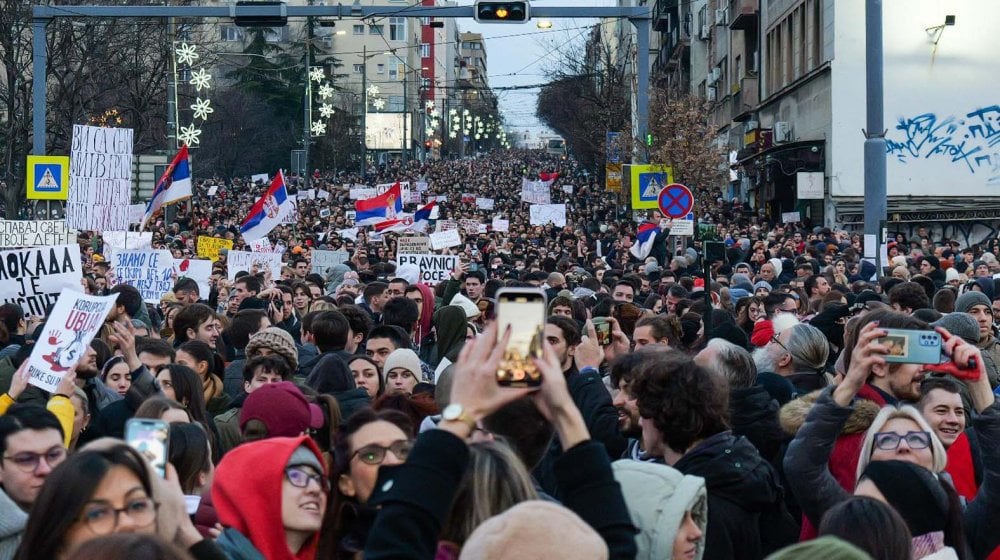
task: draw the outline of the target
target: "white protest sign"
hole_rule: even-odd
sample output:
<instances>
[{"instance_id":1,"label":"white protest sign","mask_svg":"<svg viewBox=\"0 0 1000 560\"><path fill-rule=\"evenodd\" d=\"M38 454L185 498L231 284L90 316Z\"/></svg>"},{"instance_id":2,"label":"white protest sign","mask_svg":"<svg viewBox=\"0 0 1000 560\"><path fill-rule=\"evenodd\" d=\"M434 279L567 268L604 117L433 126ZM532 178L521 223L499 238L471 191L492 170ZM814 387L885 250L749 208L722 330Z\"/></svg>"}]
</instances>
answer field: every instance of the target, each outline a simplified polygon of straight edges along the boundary
<instances>
[{"instance_id":1,"label":"white protest sign","mask_svg":"<svg viewBox=\"0 0 1000 560\"><path fill-rule=\"evenodd\" d=\"M245 251L229 251L227 260L228 268L228 277L230 281L235 280L236 274L241 271L253 273L256 266L258 272L262 272L266 269L270 269L272 277L276 279L280 278L281 270L281 259L282 255L277 253L257 253Z\"/></svg>"},{"instance_id":2,"label":"white protest sign","mask_svg":"<svg viewBox=\"0 0 1000 560\"><path fill-rule=\"evenodd\" d=\"M428 237L420 236L406 236L398 238L397 243L397 254L415 254L430 253L430 240Z\"/></svg>"},{"instance_id":3,"label":"white protest sign","mask_svg":"<svg viewBox=\"0 0 1000 560\"><path fill-rule=\"evenodd\" d=\"M332 211L328 208L321 208L319 212L319 217L322 218L326 218L330 217Z\"/></svg>"},{"instance_id":4,"label":"white protest sign","mask_svg":"<svg viewBox=\"0 0 1000 560\"><path fill-rule=\"evenodd\" d=\"M346 262L351 258L347 251L314 250L312 253L311 272L324 275L329 267Z\"/></svg>"},{"instance_id":5,"label":"white protest sign","mask_svg":"<svg viewBox=\"0 0 1000 560\"><path fill-rule=\"evenodd\" d=\"M408 254L407 254L398 254L397 261L398 268L408 264L417 266L419 270L419 282L430 285L434 285L446 280L449 276L451 271L457 266L459 259L457 255Z\"/></svg>"},{"instance_id":6,"label":"white protest sign","mask_svg":"<svg viewBox=\"0 0 1000 560\"><path fill-rule=\"evenodd\" d=\"M316 191L316 199L329 200L330 200L331 196L331 193L325 190L321 189L320 189Z\"/></svg>"},{"instance_id":7,"label":"white protest sign","mask_svg":"<svg viewBox=\"0 0 1000 560\"><path fill-rule=\"evenodd\" d=\"M455 230L459 228L459 223L455 220L439 220L436 224L436 231L440 232L445 231L451 230Z\"/></svg>"},{"instance_id":8,"label":"white protest sign","mask_svg":"<svg viewBox=\"0 0 1000 560\"><path fill-rule=\"evenodd\" d=\"M551 223L558 227L564 227L566 224L566 204L534 204L529 207L529 223L532 225L547 225Z\"/></svg>"},{"instance_id":9,"label":"white protest sign","mask_svg":"<svg viewBox=\"0 0 1000 560\"><path fill-rule=\"evenodd\" d=\"M45 246L71 244L76 243L76 232L67 228L65 220L0 220L0 247L22 247Z\"/></svg>"},{"instance_id":10,"label":"white protest sign","mask_svg":"<svg viewBox=\"0 0 1000 560\"><path fill-rule=\"evenodd\" d=\"M500 232L509 232L509 220L496 217L492 221L492 227L493 231Z\"/></svg>"},{"instance_id":11,"label":"white protest sign","mask_svg":"<svg viewBox=\"0 0 1000 560\"><path fill-rule=\"evenodd\" d=\"M253 252L272 252L272 247L271 242L267 237L251 241L247 243Z\"/></svg>"},{"instance_id":12,"label":"white protest sign","mask_svg":"<svg viewBox=\"0 0 1000 560\"><path fill-rule=\"evenodd\" d=\"M218 185L212 185L208 190L208 196L211 197L215 196L218 191Z\"/></svg>"},{"instance_id":13,"label":"white protest sign","mask_svg":"<svg viewBox=\"0 0 1000 560\"><path fill-rule=\"evenodd\" d=\"M29 383L49 392L54 392L65 374L83 358L91 341L99 331L117 301L117 294L103 297L86 295L73 289L65 288L56 296L58 300L44 325L44 330L37 340L28 361Z\"/></svg>"},{"instance_id":14,"label":"white protest sign","mask_svg":"<svg viewBox=\"0 0 1000 560\"><path fill-rule=\"evenodd\" d=\"M18 304L27 315L45 316L48 306L55 302L58 295L65 288L81 290L82 270L79 247L75 245L59 245L57 246L5 251L0 251L0 302Z\"/></svg>"},{"instance_id":15,"label":"white protest sign","mask_svg":"<svg viewBox=\"0 0 1000 560\"><path fill-rule=\"evenodd\" d=\"M458 229L452 229L444 231L432 233L430 235L430 242L433 249L438 250L457 246L461 245L461 238Z\"/></svg>"},{"instance_id":16,"label":"white protest sign","mask_svg":"<svg viewBox=\"0 0 1000 560\"><path fill-rule=\"evenodd\" d=\"M100 231L113 230L127 230L130 224L129 211L131 196L133 161L133 133L131 129L74 125L71 144L69 193L66 205L66 221L68 226L75 229Z\"/></svg>"},{"instance_id":17,"label":"white protest sign","mask_svg":"<svg viewBox=\"0 0 1000 560\"><path fill-rule=\"evenodd\" d=\"M266 172L261 174L255 174L251 176L251 181L256 183L257 181L267 184L269 181L269 176Z\"/></svg>"},{"instance_id":18,"label":"white protest sign","mask_svg":"<svg viewBox=\"0 0 1000 560\"><path fill-rule=\"evenodd\" d=\"M152 245L152 232L112 231L104 231L101 235L106 248L117 249L149 249Z\"/></svg>"},{"instance_id":19,"label":"white protest sign","mask_svg":"<svg viewBox=\"0 0 1000 560\"><path fill-rule=\"evenodd\" d=\"M354 210L349 210L345 212L345 217L347 221L347 222L352 224L355 222L356 218L356 211Z\"/></svg>"},{"instance_id":20,"label":"white protest sign","mask_svg":"<svg viewBox=\"0 0 1000 560\"><path fill-rule=\"evenodd\" d=\"M478 233L480 224L478 220L470 219L463 219L465 218L459 220L460 230L465 233L474 235Z\"/></svg>"},{"instance_id":21,"label":"white protest sign","mask_svg":"<svg viewBox=\"0 0 1000 560\"><path fill-rule=\"evenodd\" d=\"M173 289L173 259L169 251L147 250L121 250L115 252L115 257L111 264L114 274L114 284L124 284L133 286L140 292L145 302L158 303L163 295Z\"/></svg>"},{"instance_id":22,"label":"white protest sign","mask_svg":"<svg viewBox=\"0 0 1000 560\"><path fill-rule=\"evenodd\" d=\"M210 295L210 280L212 269L212 260L183 259L173 259L173 272L176 279L187 277L193 279L198 283L200 299L207 300Z\"/></svg>"},{"instance_id":23,"label":"white protest sign","mask_svg":"<svg viewBox=\"0 0 1000 560\"><path fill-rule=\"evenodd\" d=\"M140 204L135 204L129 205L129 218L130 224L140 224L144 218L146 209L146 204L138 203Z\"/></svg>"},{"instance_id":24,"label":"white protest sign","mask_svg":"<svg viewBox=\"0 0 1000 560\"><path fill-rule=\"evenodd\" d=\"M371 198L377 195L376 189L371 187L360 187L352 186L349 191L349 199L354 200L363 200Z\"/></svg>"},{"instance_id":25,"label":"white protest sign","mask_svg":"<svg viewBox=\"0 0 1000 560\"><path fill-rule=\"evenodd\" d=\"M694 219L675 219L670 222L670 235L679 236L694 236Z\"/></svg>"},{"instance_id":26,"label":"white protest sign","mask_svg":"<svg viewBox=\"0 0 1000 560\"><path fill-rule=\"evenodd\" d=\"M428 203L433 202L446 202L448 201L448 197L444 195L437 195L435 196L430 196L426 199Z\"/></svg>"},{"instance_id":27,"label":"white protest sign","mask_svg":"<svg viewBox=\"0 0 1000 560\"><path fill-rule=\"evenodd\" d=\"M800 211L795 211L793 212L784 212L781 214L782 218L782 222L787 223L795 223L801 221Z\"/></svg>"},{"instance_id":28,"label":"white protest sign","mask_svg":"<svg viewBox=\"0 0 1000 560\"><path fill-rule=\"evenodd\" d=\"M480 198L476 197L476 205L478 209L493 210L495 206L495 201L491 198Z\"/></svg>"},{"instance_id":29,"label":"white protest sign","mask_svg":"<svg viewBox=\"0 0 1000 560\"><path fill-rule=\"evenodd\" d=\"M281 224L296 224L300 221L300 216L297 203L297 195L289 195L288 198L291 201L292 205L291 209L287 212Z\"/></svg>"},{"instance_id":30,"label":"white protest sign","mask_svg":"<svg viewBox=\"0 0 1000 560\"><path fill-rule=\"evenodd\" d=\"M529 181L525 178L522 178L521 201L534 204L547 204L551 203L551 191L550 193L551 182L547 183L542 181L534 182Z\"/></svg>"},{"instance_id":31,"label":"white protest sign","mask_svg":"<svg viewBox=\"0 0 1000 560\"><path fill-rule=\"evenodd\" d=\"M336 231L337 235L343 239L348 239L356 242L359 232L359 228L349 228Z\"/></svg>"},{"instance_id":32,"label":"white protest sign","mask_svg":"<svg viewBox=\"0 0 1000 560\"><path fill-rule=\"evenodd\" d=\"M300 193L303 199L310 200L316 200L316 191L313 189L303 189Z\"/></svg>"},{"instance_id":33,"label":"white protest sign","mask_svg":"<svg viewBox=\"0 0 1000 560\"><path fill-rule=\"evenodd\" d=\"M416 189L419 192L425 192L428 188L428 183L426 182L419 181L415 183Z\"/></svg>"},{"instance_id":34,"label":"white protest sign","mask_svg":"<svg viewBox=\"0 0 1000 560\"><path fill-rule=\"evenodd\" d=\"M567 184L562 186L562 189L564 193L569 194L573 194L574 190L574 186L572 185Z\"/></svg>"}]
</instances>

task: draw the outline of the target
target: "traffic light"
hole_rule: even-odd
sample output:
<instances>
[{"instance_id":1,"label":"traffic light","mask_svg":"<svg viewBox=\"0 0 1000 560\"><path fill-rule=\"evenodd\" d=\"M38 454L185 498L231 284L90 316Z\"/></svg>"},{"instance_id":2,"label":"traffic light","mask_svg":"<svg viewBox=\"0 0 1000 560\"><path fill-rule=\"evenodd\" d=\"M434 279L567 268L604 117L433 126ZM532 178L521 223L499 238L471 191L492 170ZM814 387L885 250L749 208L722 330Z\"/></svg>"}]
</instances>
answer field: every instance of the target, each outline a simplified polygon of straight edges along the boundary
<instances>
[{"instance_id":1,"label":"traffic light","mask_svg":"<svg viewBox=\"0 0 1000 560\"><path fill-rule=\"evenodd\" d=\"M654 137L652 133L647 133L646 136L646 145L648 146L652 146L654 141Z\"/></svg>"},{"instance_id":2,"label":"traffic light","mask_svg":"<svg viewBox=\"0 0 1000 560\"><path fill-rule=\"evenodd\" d=\"M513 1L504 1L476 0L474 12L474 20L481 23L526 23L530 18L530 5L527 0Z\"/></svg>"}]
</instances>

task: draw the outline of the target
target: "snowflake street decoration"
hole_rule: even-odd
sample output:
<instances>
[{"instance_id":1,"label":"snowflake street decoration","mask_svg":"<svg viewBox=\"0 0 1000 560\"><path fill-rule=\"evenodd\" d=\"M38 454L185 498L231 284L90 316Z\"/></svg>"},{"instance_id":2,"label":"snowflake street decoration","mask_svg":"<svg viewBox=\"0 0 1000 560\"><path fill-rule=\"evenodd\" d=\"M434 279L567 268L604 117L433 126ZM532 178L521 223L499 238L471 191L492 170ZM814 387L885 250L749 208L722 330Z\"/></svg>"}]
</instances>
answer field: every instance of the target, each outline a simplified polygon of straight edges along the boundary
<instances>
[{"instance_id":1,"label":"snowflake street decoration","mask_svg":"<svg viewBox=\"0 0 1000 560\"><path fill-rule=\"evenodd\" d=\"M429 112L431 117L436 119L440 117L441 115L440 111L437 109L433 109Z\"/></svg>"},{"instance_id":2,"label":"snowflake street decoration","mask_svg":"<svg viewBox=\"0 0 1000 560\"><path fill-rule=\"evenodd\" d=\"M196 45L188 45L187 43L183 43L174 50L177 58L177 63L190 65L194 63L199 57L196 51Z\"/></svg>"},{"instance_id":3,"label":"snowflake street decoration","mask_svg":"<svg viewBox=\"0 0 1000 560\"><path fill-rule=\"evenodd\" d=\"M319 114L324 118L329 118L335 113L333 106L324 102L319 109Z\"/></svg>"},{"instance_id":4,"label":"snowflake street decoration","mask_svg":"<svg viewBox=\"0 0 1000 560\"><path fill-rule=\"evenodd\" d=\"M435 102L432 100L427 100L425 106L426 104L426 108L430 110L434 109L435 105Z\"/></svg>"},{"instance_id":5,"label":"snowflake street decoration","mask_svg":"<svg viewBox=\"0 0 1000 560\"><path fill-rule=\"evenodd\" d=\"M325 99L333 96L334 91L332 87L328 84L323 84L318 90L318 94L321 98Z\"/></svg>"},{"instance_id":6,"label":"snowflake street decoration","mask_svg":"<svg viewBox=\"0 0 1000 560\"><path fill-rule=\"evenodd\" d=\"M200 143L199 137L202 131L195 128L193 124L187 127L181 127L178 136L178 140L189 146L196 145Z\"/></svg>"},{"instance_id":7,"label":"snowflake street decoration","mask_svg":"<svg viewBox=\"0 0 1000 560\"><path fill-rule=\"evenodd\" d=\"M377 98L372 101L372 105L376 110L380 110L384 109L386 104L385 100L381 98Z\"/></svg>"},{"instance_id":8,"label":"snowflake street decoration","mask_svg":"<svg viewBox=\"0 0 1000 560\"><path fill-rule=\"evenodd\" d=\"M438 128L440 123L439 122L437 119L432 119L431 124L431 128L435 129Z\"/></svg>"},{"instance_id":9,"label":"snowflake street decoration","mask_svg":"<svg viewBox=\"0 0 1000 560\"><path fill-rule=\"evenodd\" d=\"M200 68L191 74L190 84L194 85L197 91L200 92L203 88L208 89L211 87L210 82L212 76L202 68Z\"/></svg>"},{"instance_id":10,"label":"snowflake street decoration","mask_svg":"<svg viewBox=\"0 0 1000 560\"><path fill-rule=\"evenodd\" d=\"M453 139L457 137L457 133L454 130L449 133L449 137Z\"/></svg>"},{"instance_id":11,"label":"snowflake street decoration","mask_svg":"<svg viewBox=\"0 0 1000 560\"><path fill-rule=\"evenodd\" d=\"M198 96L195 103L190 106L193 111L194 118L199 118L203 120L207 120L209 114L213 113L214 109L210 105L210 99L202 99Z\"/></svg>"},{"instance_id":12,"label":"snowflake street decoration","mask_svg":"<svg viewBox=\"0 0 1000 560\"><path fill-rule=\"evenodd\" d=\"M326 123L322 121L313 121L311 128L311 132L313 136L318 136L325 135L326 131Z\"/></svg>"},{"instance_id":13,"label":"snowflake street decoration","mask_svg":"<svg viewBox=\"0 0 1000 560\"><path fill-rule=\"evenodd\" d=\"M317 83L322 82L325 76L322 67L315 67L310 70L309 75L310 80L317 82Z\"/></svg>"},{"instance_id":14,"label":"snowflake street decoration","mask_svg":"<svg viewBox=\"0 0 1000 560\"><path fill-rule=\"evenodd\" d=\"M380 90L378 86L376 85L371 85L367 88L367 92L369 96L375 96L379 94Z\"/></svg>"}]
</instances>

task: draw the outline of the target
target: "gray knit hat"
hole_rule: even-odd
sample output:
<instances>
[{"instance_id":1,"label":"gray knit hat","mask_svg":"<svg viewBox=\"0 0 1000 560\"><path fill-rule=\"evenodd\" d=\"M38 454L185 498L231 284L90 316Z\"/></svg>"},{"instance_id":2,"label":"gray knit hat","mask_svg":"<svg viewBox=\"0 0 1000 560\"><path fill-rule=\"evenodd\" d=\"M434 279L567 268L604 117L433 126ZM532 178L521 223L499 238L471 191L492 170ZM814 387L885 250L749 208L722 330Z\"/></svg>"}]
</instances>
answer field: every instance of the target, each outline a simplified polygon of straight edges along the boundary
<instances>
[{"instance_id":1,"label":"gray knit hat","mask_svg":"<svg viewBox=\"0 0 1000 560\"><path fill-rule=\"evenodd\" d=\"M957 298L954 311L962 313L968 313L973 306L980 305L985 305L988 309L992 310L990 298L982 292L978 291L970 291L963 294Z\"/></svg>"},{"instance_id":2,"label":"gray knit hat","mask_svg":"<svg viewBox=\"0 0 1000 560\"><path fill-rule=\"evenodd\" d=\"M975 318L967 313L962 313L957 312L944 315L937 321L930 325L934 327L943 327L952 334L958 336L967 342L976 345L979 341L979 325Z\"/></svg>"},{"instance_id":3,"label":"gray knit hat","mask_svg":"<svg viewBox=\"0 0 1000 560\"><path fill-rule=\"evenodd\" d=\"M773 291L773 287L768 281L761 280L753 285L755 291L761 289L765 289L769 292Z\"/></svg>"},{"instance_id":4,"label":"gray knit hat","mask_svg":"<svg viewBox=\"0 0 1000 560\"><path fill-rule=\"evenodd\" d=\"M256 354L259 349L267 349L285 358L289 363L293 372L298 368L298 355L294 340L290 334L283 329L276 327L269 327L252 335L246 348L246 356L250 357Z\"/></svg>"}]
</instances>

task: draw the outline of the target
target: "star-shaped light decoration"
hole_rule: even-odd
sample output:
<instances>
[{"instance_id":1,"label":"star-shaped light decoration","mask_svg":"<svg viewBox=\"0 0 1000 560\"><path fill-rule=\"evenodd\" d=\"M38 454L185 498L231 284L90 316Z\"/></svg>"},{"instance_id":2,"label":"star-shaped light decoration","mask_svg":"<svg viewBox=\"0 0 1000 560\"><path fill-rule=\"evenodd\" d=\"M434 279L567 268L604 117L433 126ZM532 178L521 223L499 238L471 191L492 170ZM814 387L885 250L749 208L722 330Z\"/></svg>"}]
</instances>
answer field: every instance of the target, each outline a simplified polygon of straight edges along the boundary
<instances>
[{"instance_id":1,"label":"star-shaped light decoration","mask_svg":"<svg viewBox=\"0 0 1000 560\"><path fill-rule=\"evenodd\" d=\"M213 113L214 111L210 104L210 99L202 99L198 96L195 103L190 106L193 111L194 118L199 118L203 120L207 120L209 114Z\"/></svg>"},{"instance_id":2,"label":"star-shaped light decoration","mask_svg":"<svg viewBox=\"0 0 1000 560\"><path fill-rule=\"evenodd\" d=\"M311 127L311 132L313 136L320 136L326 134L326 123L323 121L313 121Z\"/></svg>"},{"instance_id":3,"label":"star-shaped light decoration","mask_svg":"<svg viewBox=\"0 0 1000 560\"><path fill-rule=\"evenodd\" d=\"M453 139L457 137L457 133L454 130L449 133L449 137Z\"/></svg>"},{"instance_id":4,"label":"star-shaped light decoration","mask_svg":"<svg viewBox=\"0 0 1000 560\"><path fill-rule=\"evenodd\" d=\"M385 99L381 98L377 98L372 101L372 106L377 110L381 110L385 108L386 103Z\"/></svg>"},{"instance_id":5,"label":"star-shaped light decoration","mask_svg":"<svg viewBox=\"0 0 1000 560\"><path fill-rule=\"evenodd\" d=\"M371 96L375 96L379 94L380 90L378 86L373 84L373 85L368 86L367 91L368 95Z\"/></svg>"},{"instance_id":6,"label":"star-shaped light decoration","mask_svg":"<svg viewBox=\"0 0 1000 560\"><path fill-rule=\"evenodd\" d=\"M200 143L199 137L202 131L198 129L193 124L187 127L182 126L177 137L179 141L189 146L196 145Z\"/></svg>"},{"instance_id":7,"label":"star-shaped light decoration","mask_svg":"<svg viewBox=\"0 0 1000 560\"><path fill-rule=\"evenodd\" d=\"M203 88L208 89L211 87L210 82L212 76L202 68L200 68L191 74L190 84L195 86L196 90L200 92Z\"/></svg>"},{"instance_id":8,"label":"star-shaped light decoration","mask_svg":"<svg viewBox=\"0 0 1000 560\"><path fill-rule=\"evenodd\" d=\"M453 115L457 115L458 111L456 108L453 108L449 110L449 114Z\"/></svg>"},{"instance_id":9,"label":"star-shaped light decoration","mask_svg":"<svg viewBox=\"0 0 1000 560\"><path fill-rule=\"evenodd\" d=\"M431 128L435 129L438 128L440 123L439 122L437 119L432 119L431 122Z\"/></svg>"},{"instance_id":10,"label":"star-shaped light decoration","mask_svg":"<svg viewBox=\"0 0 1000 560\"><path fill-rule=\"evenodd\" d=\"M321 98L325 99L333 96L334 91L332 87L328 83L325 83L318 89L318 93Z\"/></svg>"},{"instance_id":11,"label":"star-shaped light decoration","mask_svg":"<svg viewBox=\"0 0 1000 560\"><path fill-rule=\"evenodd\" d=\"M310 70L309 75L310 80L317 82L317 83L322 82L325 77L322 67L315 67Z\"/></svg>"},{"instance_id":12,"label":"star-shaped light decoration","mask_svg":"<svg viewBox=\"0 0 1000 560\"><path fill-rule=\"evenodd\" d=\"M481 139L481 134L477 133L475 136L476 141Z\"/></svg>"},{"instance_id":13,"label":"star-shaped light decoration","mask_svg":"<svg viewBox=\"0 0 1000 560\"><path fill-rule=\"evenodd\" d=\"M319 114L324 118L329 118L335 113L333 106L327 103L323 103L319 109Z\"/></svg>"},{"instance_id":14,"label":"star-shaped light decoration","mask_svg":"<svg viewBox=\"0 0 1000 560\"><path fill-rule=\"evenodd\" d=\"M188 45L187 43L183 43L175 49L176 59L178 64L185 64L190 65L194 63L199 57L196 51L196 45Z\"/></svg>"},{"instance_id":15,"label":"star-shaped light decoration","mask_svg":"<svg viewBox=\"0 0 1000 560\"><path fill-rule=\"evenodd\" d=\"M425 104L426 108L429 110L433 109L435 106L435 102L432 100L427 100Z\"/></svg>"},{"instance_id":16,"label":"star-shaped light decoration","mask_svg":"<svg viewBox=\"0 0 1000 560\"><path fill-rule=\"evenodd\" d=\"M441 115L440 111L439 110L435 108L430 111L430 115L431 117L436 119L440 117Z\"/></svg>"}]
</instances>

